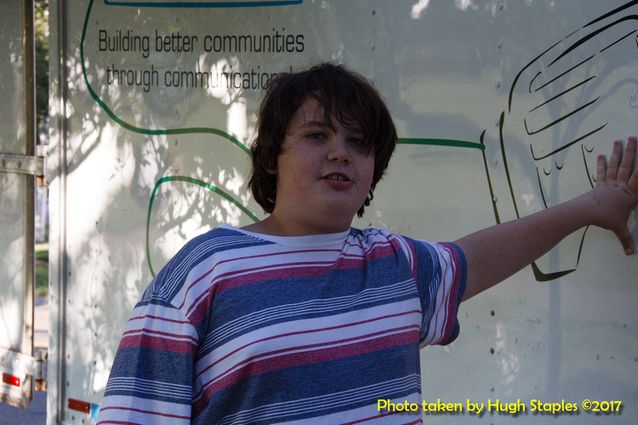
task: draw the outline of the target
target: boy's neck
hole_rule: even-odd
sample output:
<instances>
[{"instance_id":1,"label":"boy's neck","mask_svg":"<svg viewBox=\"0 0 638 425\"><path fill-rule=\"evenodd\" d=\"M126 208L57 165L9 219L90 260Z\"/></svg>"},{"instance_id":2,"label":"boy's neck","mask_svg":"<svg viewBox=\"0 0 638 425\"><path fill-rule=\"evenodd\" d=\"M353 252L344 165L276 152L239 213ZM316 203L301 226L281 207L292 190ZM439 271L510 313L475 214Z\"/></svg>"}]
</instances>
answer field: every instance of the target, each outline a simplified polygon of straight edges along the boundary
<instances>
[{"instance_id":1,"label":"boy's neck","mask_svg":"<svg viewBox=\"0 0 638 425\"><path fill-rule=\"evenodd\" d=\"M242 227L242 229L252 232L274 236L305 236L321 234L327 234L344 232L350 228L350 225L344 226L338 226L329 224L324 226L315 224L309 225L292 221L284 221L279 219L275 214L271 214L265 219L259 222Z\"/></svg>"}]
</instances>

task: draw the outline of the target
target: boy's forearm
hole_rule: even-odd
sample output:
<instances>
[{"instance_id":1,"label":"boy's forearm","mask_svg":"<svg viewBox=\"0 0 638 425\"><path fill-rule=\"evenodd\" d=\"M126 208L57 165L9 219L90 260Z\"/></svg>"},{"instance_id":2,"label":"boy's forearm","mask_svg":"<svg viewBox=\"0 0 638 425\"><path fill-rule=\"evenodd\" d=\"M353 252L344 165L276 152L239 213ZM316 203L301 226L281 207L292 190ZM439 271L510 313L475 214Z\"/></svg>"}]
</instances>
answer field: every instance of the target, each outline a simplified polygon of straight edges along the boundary
<instances>
[{"instance_id":1,"label":"boy's forearm","mask_svg":"<svg viewBox=\"0 0 638 425\"><path fill-rule=\"evenodd\" d=\"M464 237L456 241L466 255L468 267L468 280L463 301L491 287L517 272L547 252L567 236L582 227L596 223L594 198L586 194L569 201L520 219L490 227Z\"/></svg>"}]
</instances>

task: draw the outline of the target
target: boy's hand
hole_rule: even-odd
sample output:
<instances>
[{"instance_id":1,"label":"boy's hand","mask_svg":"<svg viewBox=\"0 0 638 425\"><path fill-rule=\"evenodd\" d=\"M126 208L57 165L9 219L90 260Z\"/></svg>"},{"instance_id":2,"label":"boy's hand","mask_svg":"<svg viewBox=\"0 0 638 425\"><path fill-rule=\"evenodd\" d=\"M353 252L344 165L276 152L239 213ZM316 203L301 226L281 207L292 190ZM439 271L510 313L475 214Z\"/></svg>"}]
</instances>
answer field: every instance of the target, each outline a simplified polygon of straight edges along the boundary
<instances>
[{"instance_id":1,"label":"boy's hand","mask_svg":"<svg viewBox=\"0 0 638 425\"><path fill-rule=\"evenodd\" d=\"M637 148L637 137L630 137L625 150L620 141L614 144L613 152L607 165L603 155L598 159L597 174L597 186L588 192L571 200L519 219L487 228L464 237L456 241L466 255L468 272L467 284L463 299L466 300L505 279L543 255L565 237L575 231L585 226L596 225L613 231L621 242L627 255L633 253L633 243L627 224L629 215L638 202L638 167L633 167Z\"/></svg>"},{"instance_id":2,"label":"boy's hand","mask_svg":"<svg viewBox=\"0 0 638 425\"><path fill-rule=\"evenodd\" d=\"M614 141L613 152L607 164L604 154L597 157L597 184L595 189L590 192L591 197L595 203L595 207L598 212L598 220L595 224L614 232L620 241L626 254L629 255L633 253L634 245L627 223L629 215L638 202L638 167L634 167L637 145L637 137L630 137L624 150L622 141Z\"/></svg>"}]
</instances>

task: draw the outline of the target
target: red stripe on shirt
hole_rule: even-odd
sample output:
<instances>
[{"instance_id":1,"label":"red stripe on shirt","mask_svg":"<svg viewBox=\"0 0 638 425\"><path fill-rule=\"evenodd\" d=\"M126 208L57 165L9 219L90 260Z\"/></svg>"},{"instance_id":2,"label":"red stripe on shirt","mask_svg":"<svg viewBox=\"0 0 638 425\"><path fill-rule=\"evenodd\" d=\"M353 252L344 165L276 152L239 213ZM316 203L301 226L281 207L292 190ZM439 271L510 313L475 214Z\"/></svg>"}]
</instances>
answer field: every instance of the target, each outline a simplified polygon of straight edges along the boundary
<instances>
[{"instance_id":1,"label":"red stripe on shirt","mask_svg":"<svg viewBox=\"0 0 638 425\"><path fill-rule=\"evenodd\" d=\"M213 394L235 384L241 380L253 376L259 375L276 370L309 364L316 364L353 356L357 356L371 352L380 351L386 348L417 343L419 339L419 327L415 325L406 326L406 331L396 334L359 342L345 346L341 345L327 348L283 355L273 358L269 358L250 363L216 382L204 385L204 394L200 393L194 397L193 411L194 417L205 408ZM315 344L318 346L336 343L331 341L323 344ZM285 350L298 349L304 347L293 347Z\"/></svg>"},{"instance_id":2,"label":"red stripe on shirt","mask_svg":"<svg viewBox=\"0 0 638 425\"><path fill-rule=\"evenodd\" d=\"M197 345L189 336L188 341L163 338L159 336L152 336L144 334L137 334L123 337L118 348L140 347L177 353L183 353L188 354L192 353Z\"/></svg>"}]
</instances>

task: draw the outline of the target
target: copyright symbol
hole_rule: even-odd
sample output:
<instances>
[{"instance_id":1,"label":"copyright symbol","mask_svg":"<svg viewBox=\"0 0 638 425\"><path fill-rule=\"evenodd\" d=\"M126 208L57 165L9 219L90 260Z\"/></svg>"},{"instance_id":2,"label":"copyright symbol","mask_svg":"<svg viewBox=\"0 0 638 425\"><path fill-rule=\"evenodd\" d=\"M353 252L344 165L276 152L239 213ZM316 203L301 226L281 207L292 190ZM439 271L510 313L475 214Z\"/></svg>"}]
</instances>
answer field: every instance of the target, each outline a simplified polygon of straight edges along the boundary
<instances>
[{"instance_id":1,"label":"copyright symbol","mask_svg":"<svg viewBox=\"0 0 638 425\"><path fill-rule=\"evenodd\" d=\"M583 409L587 411L591 409L592 401L588 399L584 399L581 404Z\"/></svg>"}]
</instances>

